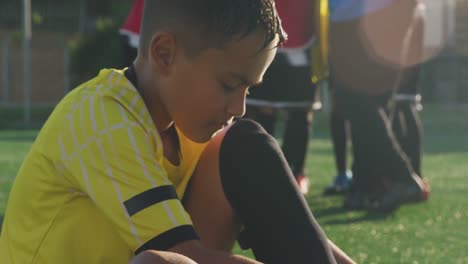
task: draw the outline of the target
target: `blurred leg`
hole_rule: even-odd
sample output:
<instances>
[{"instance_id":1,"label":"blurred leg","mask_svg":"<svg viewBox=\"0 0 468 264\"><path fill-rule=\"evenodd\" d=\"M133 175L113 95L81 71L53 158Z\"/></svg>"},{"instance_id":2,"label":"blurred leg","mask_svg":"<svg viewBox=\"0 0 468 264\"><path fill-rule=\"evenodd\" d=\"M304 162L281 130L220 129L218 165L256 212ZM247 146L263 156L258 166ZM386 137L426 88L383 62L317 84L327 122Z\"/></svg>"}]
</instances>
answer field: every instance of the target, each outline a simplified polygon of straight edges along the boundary
<instances>
[{"instance_id":1,"label":"blurred leg","mask_svg":"<svg viewBox=\"0 0 468 264\"><path fill-rule=\"evenodd\" d=\"M335 156L335 161L338 174L342 173L346 173L347 167L347 145L349 136L348 135L349 133L348 122L338 110L332 110L330 117L331 138L332 140L333 148Z\"/></svg>"},{"instance_id":2,"label":"blurred leg","mask_svg":"<svg viewBox=\"0 0 468 264\"><path fill-rule=\"evenodd\" d=\"M285 156L292 170L302 194L307 195L310 187L310 181L305 172L305 161L307 156L307 152L309 144L312 118L312 112L305 110L290 110L288 114L282 148Z\"/></svg>"},{"instance_id":3,"label":"blurred leg","mask_svg":"<svg viewBox=\"0 0 468 264\"><path fill-rule=\"evenodd\" d=\"M277 116L276 110L267 107L247 106L247 108L246 113L244 117L247 118L254 120L260 124L269 134L274 135Z\"/></svg>"},{"instance_id":4,"label":"blurred leg","mask_svg":"<svg viewBox=\"0 0 468 264\"><path fill-rule=\"evenodd\" d=\"M332 110L330 114L330 124L331 136L334 153L336 169L337 169L337 174L334 179L333 184L325 188L324 193L325 195L342 194L348 191L351 185L352 177L352 173L347 170L348 157L348 153L347 146L350 139L350 122L344 116L341 112L339 107L336 103L336 101L332 96Z\"/></svg>"},{"instance_id":5,"label":"blurred leg","mask_svg":"<svg viewBox=\"0 0 468 264\"><path fill-rule=\"evenodd\" d=\"M353 167L353 191L361 192L367 195L378 197L380 205L383 210L391 210L397 207L400 203L418 196L422 196L422 183L415 174L411 163L396 138L392 128L389 111L394 111L383 106L386 97L369 97L351 94L351 92L340 89L340 103L346 106L344 111L351 122L351 134L354 158Z\"/></svg>"},{"instance_id":6,"label":"blurred leg","mask_svg":"<svg viewBox=\"0 0 468 264\"><path fill-rule=\"evenodd\" d=\"M288 118L286 122L286 127L283 142L282 148L285 156L288 162L292 169L294 176L304 174L304 169L308 146L310 138L311 125L312 121L312 112L305 110L290 110L288 113Z\"/></svg>"},{"instance_id":7,"label":"blurred leg","mask_svg":"<svg viewBox=\"0 0 468 264\"><path fill-rule=\"evenodd\" d=\"M401 145L404 151L408 156L414 169L415 173L421 176L421 155L422 151L421 142L423 131L420 118L417 110L415 105L411 103L407 102L402 102L397 105L397 109L393 123L393 129L398 141Z\"/></svg>"}]
</instances>

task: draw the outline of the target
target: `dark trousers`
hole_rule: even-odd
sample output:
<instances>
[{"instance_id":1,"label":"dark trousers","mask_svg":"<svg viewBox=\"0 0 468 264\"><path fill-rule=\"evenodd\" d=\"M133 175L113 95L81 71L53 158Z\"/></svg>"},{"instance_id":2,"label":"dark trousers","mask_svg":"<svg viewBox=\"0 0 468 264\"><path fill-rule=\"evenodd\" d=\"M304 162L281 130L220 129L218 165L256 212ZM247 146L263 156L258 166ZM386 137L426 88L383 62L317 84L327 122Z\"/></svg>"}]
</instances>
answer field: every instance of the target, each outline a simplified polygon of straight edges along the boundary
<instances>
[{"instance_id":1,"label":"dark trousers","mask_svg":"<svg viewBox=\"0 0 468 264\"><path fill-rule=\"evenodd\" d=\"M340 85L335 82L333 85L336 95L337 104L339 104L345 117L350 120L351 126L351 137L354 159L352 168L353 172L353 190L357 190L372 194L378 194L387 190L388 184L394 181L410 181L414 171L411 162L396 138L392 128L390 117L395 109L389 109L388 104L391 95L375 96L365 96L357 94Z\"/></svg>"},{"instance_id":2,"label":"dark trousers","mask_svg":"<svg viewBox=\"0 0 468 264\"><path fill-rule=\"evenodd\" d=\"M312 113L304 110L290 110L288 113L288 118L286 124L286 128L284 133L282 149L287 160L293 171L296 176L304 173L305 161L307 154L309 139L311 131L311 117Z\"/></svg>"},{"instance_id":3,"label":"dark trousers","mask_svg":"<svg viewBox=\"0 0 468 264\"><path fill-rule=\"evenodd\" d=\"M330 115L330 124L331 136L337 171L338 174L342 173L346 173L347 169L348 155L348 149L347 147L350 140L350 122L344 116L339 107L336 103L336 99L334 97L334 91L331 91L332 95L332 107Z\"/></svg>"}]
</instances>

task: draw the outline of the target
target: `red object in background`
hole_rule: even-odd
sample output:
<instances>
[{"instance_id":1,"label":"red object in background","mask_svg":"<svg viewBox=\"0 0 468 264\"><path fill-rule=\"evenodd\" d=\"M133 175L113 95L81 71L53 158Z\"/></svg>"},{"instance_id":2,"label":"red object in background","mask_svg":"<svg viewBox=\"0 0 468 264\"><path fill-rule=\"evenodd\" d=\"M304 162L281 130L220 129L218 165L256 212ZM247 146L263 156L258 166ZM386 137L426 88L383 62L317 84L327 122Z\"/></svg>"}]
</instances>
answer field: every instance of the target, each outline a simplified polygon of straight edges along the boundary
<instances>
[{"instance_id":1,"label":"red object in background","mask_svg":"<svg viewBox=\"0 0 468 264\"><path fill-rule=\"evenodd\" d=\"M142 15L144 4L144 0L134 0L132 7L128 16L126 20L121 28L122 31L125 31L137 34L139 34L141 25Z\"/></svg>"},{"instance_id":2,"label":"red object in background","mask_svg":"<svg viewBox=\"0 0 468 264\"><path fill-rule=\"evenodd\" d=\"M301 48L309 44L315 35L314 1L310 0L276 0L275 3L279 14L281 18L283 27L288 35L288 40L283 44L282 48ZM144 4L144 0L134 0L131 10L125 22L121 28L121 31L137 34L139 34L140 30L142 15Z\"/></svg>"},{"instance_id":3,"label":"red object in background","mask_svg":"<svg viewBox=\"0 0 468 264\"><path fill-rule=\"evenodd\" d=\"M311 42L315 34L315 24L314 11L315 1L311 0L275 0L275 4L282 22L283 27L288 35L288 40L283 44L282 48L300 48L305 46Z\"/></svg>"}]
</instances>

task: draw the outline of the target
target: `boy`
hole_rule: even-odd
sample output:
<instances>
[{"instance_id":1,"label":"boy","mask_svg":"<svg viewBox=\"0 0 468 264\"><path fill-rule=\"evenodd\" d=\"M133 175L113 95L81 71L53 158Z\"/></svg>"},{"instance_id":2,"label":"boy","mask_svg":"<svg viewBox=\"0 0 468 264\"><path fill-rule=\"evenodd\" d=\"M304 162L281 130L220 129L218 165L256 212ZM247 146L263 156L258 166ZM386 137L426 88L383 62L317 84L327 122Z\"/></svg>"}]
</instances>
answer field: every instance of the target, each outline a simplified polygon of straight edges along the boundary
<instances>
[{"instance_id":1,"label":"boy","mask_svg":"<svg viewBox=\"0 0 468 264\"><path fill-rule=\"evenodd\" d=\"M0 255L10 263L179 263L259 263L253 260L227 253L243 228L243 241L252 248L258 260L269 263L335 263L334 257L346 264L353 262L327 239L314 219L294 183L294 179L274 141L261 127L250 121L241 121L231 124L232 119L245 113L245 99L248 88L260 82L266 69L273 59L276 48L285 38L272 1L265 0L234 1L228 0L152 0L145 3L138 56L133 65L125 71L104 70L95 78L75 89L57 107L43 128L19 172L11 194L0 244ZM272 188L260 188L266 180Z\"/></svg>"}]
</instances>

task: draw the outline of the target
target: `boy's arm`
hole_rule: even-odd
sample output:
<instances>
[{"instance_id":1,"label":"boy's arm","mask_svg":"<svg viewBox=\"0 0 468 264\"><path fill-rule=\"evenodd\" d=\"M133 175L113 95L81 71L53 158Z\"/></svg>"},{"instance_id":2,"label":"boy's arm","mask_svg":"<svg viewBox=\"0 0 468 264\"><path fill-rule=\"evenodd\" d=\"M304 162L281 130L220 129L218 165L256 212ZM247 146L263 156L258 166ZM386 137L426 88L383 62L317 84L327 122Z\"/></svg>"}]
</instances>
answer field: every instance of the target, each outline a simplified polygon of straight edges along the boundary
<instances>
[{"instance_id":1,"label":"boy's arm","mask_svg":"<svg viewBox=\"0 0 468 264\"><path fill-rule=\"evenodd\" d=\"M219 263L232 264L259 264L260 262L246 258L242 256L232 254L227 252L212 250L207 248L202 245L199 241L194 240L181 243L169 250L189 257L198 263L215 264Z\"/></svg>"},{"instance_id":2,"label":"boy's arm","mask_svg":"<svg viewBox=\"0 0 468 264\"><path fill-rule=\"evenodd\" d=\"M175 253L164 251L148 250L141 253L136 256L131 260L130 260L129 264L198 264L190 259L182 255Z\"/></svg>"},{"instance_id":3,"label":"boy's arm","mask_svg":"<svg viewBox=\"0 0 468 264\"><path fill-rule=\"evenodd\" d=\"M259 262L240 256L231 254L224 252L211 250L203 247L199 242L194 240L185 242L173 247L170 251L181 255L164 258L165 262L161 262L161 254L164 255L164 252L159 252L157 253L149 251L142 252L132 260L131 264L146 264L159 263L163 264L168 263L178 263L182 264L203 263L209 264L213 263L240 264L254 264ZM338 264L355 264L355 262L344 252L330 240L328 241L334 257ZM190 257L188 259L183 256Z\"/></svg>"},{"instance_id":4,"label":"boy's arm","mask_svg":"<svg viewBox=\"0 0 468 264\"><path fill-rule=\"evenodd\" d=\"M180 201L175 188L169 179L158 157L162 152L162 143L158 139L155 128L142 126L144 122L120 105L111 97L107 97L99 99L86 101L81 105L82 111L75 111L75 116L69 119L75 124L62 134L63 141L74 142L77 147L76 153L63 151L69 154L72 158L65 158L70 180L75 183L75 188L86 195L90 201L94 204L99 216L107 219L113 230L121 239L109 243L121 243L136 255L147 250L156 250L165 251L182 242L198 239L190 218ZM71 129L85 125L83 132ZM82 120L92 120L87 122Z\"/></svg>"},{"instance_id":5,"label":"boy's arm","mask_svg":"<svg viewBox=\"0 0 468 264\"><path fill-rule=\"evenodd\" d=\"M259 264L261 263L238 255L234 255L227 252L212 250L205 247L195 240L180 243L169 250L169 251L178 254L173 254L166 252L145 251L136 256L129 264L152 264L157 263L166 264L191 264L195 263L212 264L216 264L220 263L227 264ZM164 261L160 261L163 257Z\"/></svg>"}]
</instances>

